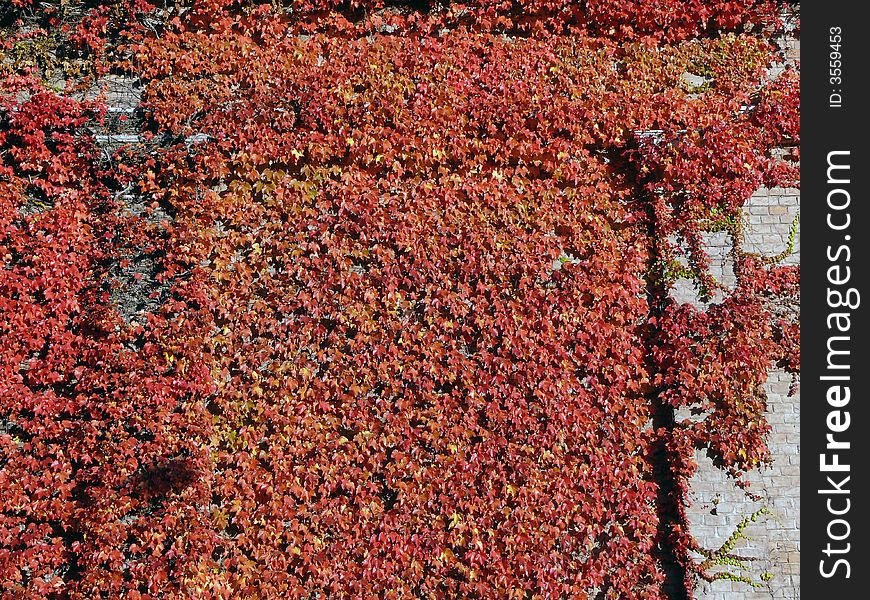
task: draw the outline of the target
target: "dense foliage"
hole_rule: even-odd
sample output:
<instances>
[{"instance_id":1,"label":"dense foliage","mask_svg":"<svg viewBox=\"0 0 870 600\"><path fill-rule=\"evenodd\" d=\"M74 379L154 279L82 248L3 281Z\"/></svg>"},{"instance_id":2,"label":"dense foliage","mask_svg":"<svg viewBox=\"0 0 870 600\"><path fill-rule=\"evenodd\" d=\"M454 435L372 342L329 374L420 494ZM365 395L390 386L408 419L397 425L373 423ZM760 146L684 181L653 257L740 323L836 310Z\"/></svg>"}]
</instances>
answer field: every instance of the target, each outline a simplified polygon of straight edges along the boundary
<instances>
[{"instance_id":1,"label":"dense foliage","mask_svg":"<svg viewBox=\"0 0 870 600\"><path fill-rule=\"evenodd\" d=\"M785 308L797 294L798 270L741 250L740 208L759 186L797 186L798 78L792 70L771 79L781 6L771 2L556 2L548 0L396 3L379 1L259 3L206 0L193 3L12 3L0 89L0 334L0 547L2 597L68 598L662 598L676 582L690 592L699 570L685 515L696 448L708 448L735 477L767 460L764 383L768 367L780 361L797 371L797 325ZM94 141L105 107L47 86L61 54L82 89L113 69L137 75L144 84L143 144L111 155ZM724 288L710 274L703 233L724 230L733 238L736 288ZM143 274L156 306L127 319L118 305L131 267L146 260L156 268ZM706 304L678 306L668 293L678 275L693 277ZM149 205L141 214L125 206L122 191L134 189ZM694 408L703 419L675 420L681 408Z\"/></svg>"}]
</instances>

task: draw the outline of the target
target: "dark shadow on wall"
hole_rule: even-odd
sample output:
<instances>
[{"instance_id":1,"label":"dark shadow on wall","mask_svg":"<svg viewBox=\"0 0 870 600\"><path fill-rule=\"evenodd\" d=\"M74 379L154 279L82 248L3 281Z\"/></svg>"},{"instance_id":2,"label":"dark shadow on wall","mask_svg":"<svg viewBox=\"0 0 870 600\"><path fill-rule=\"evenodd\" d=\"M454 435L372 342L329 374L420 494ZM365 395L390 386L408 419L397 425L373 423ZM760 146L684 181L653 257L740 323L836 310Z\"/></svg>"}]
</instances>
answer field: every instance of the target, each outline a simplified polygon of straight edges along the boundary
<instances>
[{"instance_id":1,"label":"dark shadow on wall","mask_svg":"<svg viewBox=\"0 0 870 600\"><path fill-rule=\"evenodd\" d=\"M686 585L687 572L676 556L673 543L674 529L679 523L678 511L679 493L671 466L665 437L660 437L651 449L649 457L654 480L658 487L656 506L658 520L657 541L655 548L656 555L665 577L663 591L669 600L689 600L689 594ZM663 403L658 398L654 398L651 403L653 424L655 431L663 428L666 432L672 430L675 424L674 408Z\"/></svg>"}]
</instances>

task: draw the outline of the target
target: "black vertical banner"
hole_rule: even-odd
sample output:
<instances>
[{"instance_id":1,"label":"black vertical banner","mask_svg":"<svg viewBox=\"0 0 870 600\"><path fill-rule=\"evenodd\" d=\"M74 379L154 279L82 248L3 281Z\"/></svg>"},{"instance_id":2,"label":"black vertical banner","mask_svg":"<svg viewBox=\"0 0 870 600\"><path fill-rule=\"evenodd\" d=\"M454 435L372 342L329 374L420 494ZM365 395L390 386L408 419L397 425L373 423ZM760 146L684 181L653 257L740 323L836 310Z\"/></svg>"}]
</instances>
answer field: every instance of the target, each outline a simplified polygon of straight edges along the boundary
<instances>
[{"instance_id":1,"label":"black vertical banner","mask_svg":"<svg viewBox=\"0 0 870 600\"><path fill-rule=\"evenodd\" d=\"M801 4L801 245L802 284L801 305L801 586L806 598L866 599L870 572L867 561L870 539L866 525L870 484L870 415L867 408L870 367L863 345L867 342L867 313L870 308L870 277L867 266L870 253L870 215L866 206L870 175L865 128L870 103L866 89L868 31L861 15L866 3L812 0Z\"/></svg>"}]
</instances>

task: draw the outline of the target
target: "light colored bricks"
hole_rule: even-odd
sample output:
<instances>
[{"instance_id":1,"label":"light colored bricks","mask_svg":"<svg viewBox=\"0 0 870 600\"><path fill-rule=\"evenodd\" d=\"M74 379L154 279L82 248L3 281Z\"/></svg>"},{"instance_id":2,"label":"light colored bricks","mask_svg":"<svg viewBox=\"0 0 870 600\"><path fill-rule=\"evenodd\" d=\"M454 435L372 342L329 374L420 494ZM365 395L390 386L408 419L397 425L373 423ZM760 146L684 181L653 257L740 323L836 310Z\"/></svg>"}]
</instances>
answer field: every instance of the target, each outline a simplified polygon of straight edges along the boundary
<instances>
[{"instance_id":1,"label":"light colored bricks","mask_svg":"<svg viewBox=\"0 0 870 600\"><path fill-rule=\"evenodd\" d=\"M705 582L697 587L695 597L701 600L740 600L799 599L800 546L799 541L800 472L799 449L799 398L787 396L791 381L790 374L773 370L765 387L768 395L768 417L773 429L768 443L773 460L770 466L747 475L751 492L762 497L760 502L752 500L701 452L697 453L700 469L692 481L695 502L689 511L693 534L705 548L716 549L730 536L742 518L764 505L771 512L745 530L751 540L740 540L734 554L759 559L747 563L748 570L729 568L732 573L751 577L760 587L753 587L745 583L725 581ZM768 581L763 581L760 576L767 571L773 577ZM716 514L710 513L714 505Z\"/></svg>"},{"instance_id":2,"label":"light colored bricks","mask_svg":"<svg viewBox=\"0 0 870 600\"><path fill-rule=\"evenodd\" d=\"M800 564L800 516L799 396L787 396L792 382L791 375L774 369L770 374L765 387L768 397L767 419L772 428L768 441L772 462L769 466L747 475L751 492L763 498L760 502L753 501L699 450L697 457L700 467L691 483L695 502L689 511L692 532L704 548L717 549L730 536L741 519L764 505L771 513L762 517L747 530L750 540L740 540L735 554L758 557L744 570L730 568L735 575L750 576L760 587L754 587L745 583L726 581L700 582L695 591L695 597L700 600L799 600ZM799 211L799 190L776 188L757 192L744 207L744 250L775 257L786 249L791 226ZM707 237L712 274L720 281L727 280L731 266L726 236ZM690 281L681 281L674 291L675 300L693 303L703 308ZM799 230L792 251L780 264L799 265ZM771 574L770 581L763 581L760 576L766 572Z\"/></svg>"}]
</instances>

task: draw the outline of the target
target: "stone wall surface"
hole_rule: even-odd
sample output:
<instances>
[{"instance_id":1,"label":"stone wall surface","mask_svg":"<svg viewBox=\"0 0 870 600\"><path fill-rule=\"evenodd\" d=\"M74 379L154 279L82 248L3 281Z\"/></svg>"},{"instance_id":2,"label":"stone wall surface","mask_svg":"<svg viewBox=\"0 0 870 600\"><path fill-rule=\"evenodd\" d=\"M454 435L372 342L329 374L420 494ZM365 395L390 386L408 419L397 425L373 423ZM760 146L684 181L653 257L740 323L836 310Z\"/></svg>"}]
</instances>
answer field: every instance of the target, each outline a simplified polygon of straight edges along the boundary
<instances>
[{"instance_id":1,"label":"stone wall surface","mask_svg":"<svg viewBox=\"0 0 870 600\"><path fill-rule=\"evenodd\" d=\"M694 503L689 510L692 533L704 548L716 551L734 533L741 520L764 506L769 512L743 530L747 537L737 541L733 554L753 559L744 563L749 568L717 567L711 572L726 572L753 582L724 579L699 584L695 594L697 600L799 600L800 562L800 399L798 393L789 393L793 385L792 375L776 369L770 372L766 387L768 407L766 416L772 428L769 444L772 460L771 465L746 476L750 485L747 491L741 489L700 450L697 454L699 470L691 482ZM794 189L762 189L744 207L744 250L771 256L778 255L788 248L790 230L799 213L799 191ZM727 286L733 285L734 278L730 268L730 239L725 233L709 235L707 241L715 278ZM690 281L681 280L674 291L675 299L700 305ZM799 264L799 230L791 252L780 264Z\"/></svg>"}]
</instances>

